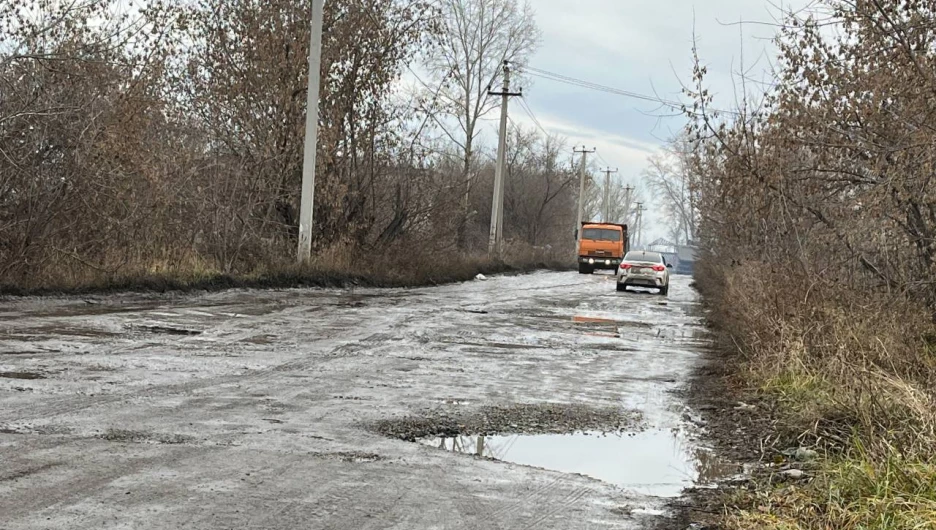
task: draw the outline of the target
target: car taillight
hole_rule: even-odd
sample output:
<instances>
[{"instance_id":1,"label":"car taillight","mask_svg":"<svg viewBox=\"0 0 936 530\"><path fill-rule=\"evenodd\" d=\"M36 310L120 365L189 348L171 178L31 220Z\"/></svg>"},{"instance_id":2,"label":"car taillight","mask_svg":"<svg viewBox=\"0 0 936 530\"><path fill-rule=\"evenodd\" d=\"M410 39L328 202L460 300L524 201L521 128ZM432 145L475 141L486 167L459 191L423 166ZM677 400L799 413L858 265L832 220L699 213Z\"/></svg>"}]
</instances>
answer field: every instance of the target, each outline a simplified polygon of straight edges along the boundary
<instances>
[{"instance_id":1,"label":"car taillight","mask_svg":"<svg viewBox=\"0 0 936 530\"><path fill-rule=\"evenodd\" d=\"M632 266L631 264L627 263L622 263L620 266L621 269L625 269L626 270L631 268Z\"/></svg>"},{"instance_id":2,"label":"car taillight","mask_svg":"<svg viewBox=\"0 0 936 530\"><path fill-rule=\"evenodd\" d=\"M655 265L652 267L654 271L660 272L665 270L665 266L661 265Z\"/></svg>"}]
</instances>

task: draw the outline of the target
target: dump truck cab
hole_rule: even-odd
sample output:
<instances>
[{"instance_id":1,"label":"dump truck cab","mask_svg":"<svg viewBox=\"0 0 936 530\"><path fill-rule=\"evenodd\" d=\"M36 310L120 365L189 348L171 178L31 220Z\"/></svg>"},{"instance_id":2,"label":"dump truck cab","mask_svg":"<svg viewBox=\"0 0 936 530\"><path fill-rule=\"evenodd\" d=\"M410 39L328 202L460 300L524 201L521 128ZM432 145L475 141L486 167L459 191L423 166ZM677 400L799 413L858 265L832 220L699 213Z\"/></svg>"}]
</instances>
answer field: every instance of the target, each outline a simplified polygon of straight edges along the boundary
<instances>
[{"instance_id":1,"label":"dump truck cab","mask_svg":"<svg viewBox=\"0 0 936 530\"><path fill-rule=\"evenodd\" d=\"M625 253L629 250L627 228L625 224L583 222L579 239L578 252L578 269L581 274L592 274L596 269L616 270L622 261Z\"/></svg>"}]
</instances>

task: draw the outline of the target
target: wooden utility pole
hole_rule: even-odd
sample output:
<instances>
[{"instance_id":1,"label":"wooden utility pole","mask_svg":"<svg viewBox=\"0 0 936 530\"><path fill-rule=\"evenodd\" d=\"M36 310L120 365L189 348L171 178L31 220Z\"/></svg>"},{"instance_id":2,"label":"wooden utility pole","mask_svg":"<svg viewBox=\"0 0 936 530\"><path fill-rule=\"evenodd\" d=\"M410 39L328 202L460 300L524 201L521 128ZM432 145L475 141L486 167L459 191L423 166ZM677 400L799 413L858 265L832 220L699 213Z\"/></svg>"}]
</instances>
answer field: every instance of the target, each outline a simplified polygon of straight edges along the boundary
<instances>
[{"instance_id":1,"label":"wooden utility pole","mask_svg":"<svg viewBox=\"0 0 936 530\"><path fill-rule=\"evenodd\" d=\"M606 174L603 203L603 212L604 222L613 222L611 218L611 173L618 173L618 169L607 168L602 171Z\"/></svg>"},{"instance_id":2,"label":"wooden utility pole","mask_svg":"<svg viewBox=\"0 0 936 530\"><path fill-rule=\"evenodd\" d=\"M580 239L584 210L584 202L586 182L586 162L588 154L596 152L596 149L587 150L584 145L581 150L574 148L574 153L578 153L582 154L582 159L580 169L580 185L578 201L577 222L575 227L576 241Z\"/></svg>"},{"instance_id":3,"label":"wooden utility pole","mask_svg":"<svg viewBox=\"0 0 936 530\"><path fill-rule=\"evenodd\" d=\"M315 173L318 124L318 113L323 19L323 0L312 0L311 12L308 84L307 93L305 134L299 222L298 263L307 263L311 258L311 252Z\"/></svg>"},{"instance_id":4,"label":"wooden utility pole","mask_svg":"<svg viewBox=\"0 0 936 530\"><path fill-rule=\"evenodd\" d=\"M512 96L521 96L522 92L510 93L510 72L508 60L503 62L503 88L501 92L492 92L489 88L488 95L502 96L499 137L495 174L489 242L489 255L499 255L503 233L504 178L506 159L506 147L508 112L508 99Z\"/></svg>"}]
</instances>

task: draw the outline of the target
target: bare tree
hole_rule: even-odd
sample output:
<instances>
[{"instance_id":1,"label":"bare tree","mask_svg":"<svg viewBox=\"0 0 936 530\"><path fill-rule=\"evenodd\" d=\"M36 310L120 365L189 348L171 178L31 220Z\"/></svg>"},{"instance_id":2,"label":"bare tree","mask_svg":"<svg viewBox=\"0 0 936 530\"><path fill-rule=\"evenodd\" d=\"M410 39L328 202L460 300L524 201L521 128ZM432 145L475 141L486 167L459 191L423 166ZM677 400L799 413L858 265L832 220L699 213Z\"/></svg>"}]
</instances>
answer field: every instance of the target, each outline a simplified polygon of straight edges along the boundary
<instances>
[{"instance_id":1,"label":"bare tree","mask_svg":"<svg viewBox=\"0 0 936 530\"><path fill-rule=\"evenodd\" d=\"M636 203L648 204L641 190L624 178L616 176L610 179L610 222L623 223L633 228L636 217ZM597 220L603 218L602 212L606 190L603 177L599 183L591 175L591 171L588 172L586 184L585 220ZM630 186L630 191L626 190Z\"/></svg>"},{"instance_id":2,"label":"bare tree","mask_svg":"<svg viewBox=\"0 0 936 530\"><path fill-rule=\"evenodd\" d=\"M302 0L130 0L86 0L79 2L23 0L0 3L0 288L100 284L158 274L246 273L276 269L294 246L301 162L308 49L308 5ZM321 265L345 269L379 253L396 261L380 263L383 269L450 260L465 227L463 210L468 175L477 181L468 205L488 211L492 154L476 145L479 119L491 109L486 93L504 58L522 64L537 42L530 7L515 0L336 0L325 4L315 244ZM561 141L523 134L510 156L515 181L507 195L512 209L506 227L523 249L558 244L570 230L570 172L558 166ZM412 105L393 90L401 72L423 53L438 81L430 105Z\"/></svg>"},{"instance_id":3,"label":"bare tree","mask_svg":"<svg viewBox=\"0 0 936 530\"><path fill-rule=\"evenodd\" d=\"M476 147L475 143L480 130L478 121L496 107L498 101L488 97L487 90L497 81L503 62L508 60L514 68L522 68L538 45L539 35L529 3L524 0L439 0L441 31L431 51L426 55L425 66L431 74L441 112L435 119L436 124L460 151L462 164L461 171L464 193L461 244L465 244L465 232L469 215L470 195L473 177L472 168Z\"/></svg>"},{"instance_id":4,"label":"bare tree","mask_svg":"<svg viewBox=\"0 0 936 530\"><path fill-rule=\"evenodd\" d=\"M515 127L508 145L506 195L506 229L508 238L519 237L534 246L541 245L546 241L560 241L572 232L571 228L575 221L574 208L574 184L578 182L576 173L570 164L563 164L560 160L561 155L568 152L565 140L555 136L542 136L535 130L527 131Z\"/></svg>"},{"instance_id":5,"label":"bare tree","mask_svg":"<svg viewBox=\"0 0 936 530\"><path fill-rule=\"evenodd\" d=\"M784 412L778 431L794 432L845 457L845 464L873 469L858 495L877 503L876 493L888 479L886 470L897 456L905 469L930 460L936 446L934 408L933 324L936 320L936 110L936 3L931 1L819 0L808 11L789 13L778 30L775 78L764 94L750 93L741 85L741 101L728 113L713 110L713 93L704 86L706 70L695 53L689 130L690 172L658 166L659 181L669 182L674 173L686 176L698 217L696 237L701 251L694 271L715 325L739 352L737 373L749 388L773 388L790 380L822 381L823 390L809 390L791 399L777 399ZM771 518L802 528L873 528L882 518L880 510L855 517L852 499L832 498L817 490L816 495L774 511L776 497L766 492L750 507L756 512L770 505ZM911 507L888 510L887 520L932 521L932 517ZM827 408L829 388L836 404Z\"/></svg>"},{"instance_id":6,"label":"bare tree","mask_svg":"<svg viewBox=\"0 0 936 530\"><path fill-rule=\"evenodd\" d=\"M685 243L694 239L698 220L698 201L691 184L691 168L690 157L691 149L685 138L677 138L671 142L667 149L650 157L649 167L642 173L654 197L660 201L666 221L670 224L670 236L675 238L674 243Z\"/></svg>"},{"instance_id":7,"label":"bare tree","mask_svg":"<svg viewBox=\"0 0 936 530\"><path fill-rule=\"evenodd\" d=\"M154 191L161 189L164 164L159 164L165 120L160 114L158 85L168 52L164 36L174 25L163 4L155 1L136 17L108 17L119 4L112 0L60 3L33 1L0 4L0 278L28 285L52 270L61 272L73 267L109 278L121 272L130 254L149 257L163 245L162 234L150 233L149 245L143 245L143 230L157 206Z\"/></svg>"}]
</instances>

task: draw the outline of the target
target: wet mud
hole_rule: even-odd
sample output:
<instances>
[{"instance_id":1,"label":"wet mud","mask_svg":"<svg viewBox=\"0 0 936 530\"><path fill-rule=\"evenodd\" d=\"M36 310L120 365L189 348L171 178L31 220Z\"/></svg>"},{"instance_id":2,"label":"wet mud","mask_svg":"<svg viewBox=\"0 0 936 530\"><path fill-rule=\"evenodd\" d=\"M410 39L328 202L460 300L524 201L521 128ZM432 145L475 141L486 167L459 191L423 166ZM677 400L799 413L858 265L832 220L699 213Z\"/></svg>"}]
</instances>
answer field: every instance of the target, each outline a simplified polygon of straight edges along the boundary
<instances>
[{"instance_id":1,"label":"wet mud","mask_svg":"<svg viewBox=\"0 0 936 530\"><path fill-rule=\"evenodd\" d=\"M668 297L616 291L612 276L538 273L420 289L293 289L205 293L16 299L4 304L0 328L0 499L4 530L106 528L210 530L249 527L270 529L319 528L342 530L533 528L539 530L668 528L673 498L689 488L707 488L734 470L707 448L706 433L687 391L707 343L688 278L675 278Z\"/></svg>"},{"instance_id":2,"label":"wet mud","mask_svg":"<svg viewBox=\"0 0 936 530\"><path fill-rule=\"evenodd\" d=\"M42 374L34 372L16 372L12 371L8 372L4 371L0 371L0 378L12 379L29 380L45 379L47 377Z\"/></svg>"},{"instance_id":3,"label":"wet mud","mask_svg":"<svg viewBox=\"0 0 936 530\"><path fill-rule=\"evenodd\" d=\"M483 407L477 410L451 412L443 410L429 411L421 415L375 422L370 428L383 435L409 441L427 437L454 437L468 435L488 435L530 433L534 434L557 433L570 433L581 430L592 430L607 433L634 429L640 425L640 411L630 411L619 408L601 408L572 404L531 404L521 405Z\"/></svg>"}]
</instances>

